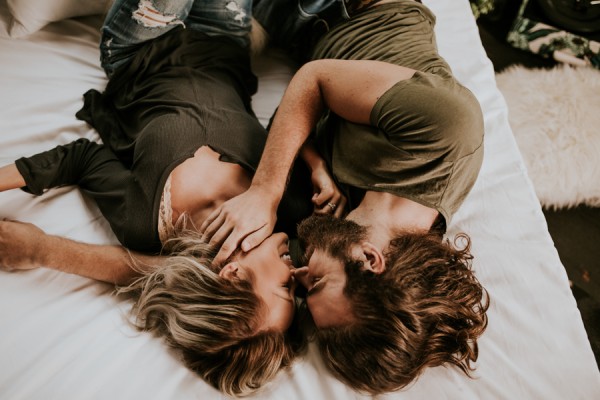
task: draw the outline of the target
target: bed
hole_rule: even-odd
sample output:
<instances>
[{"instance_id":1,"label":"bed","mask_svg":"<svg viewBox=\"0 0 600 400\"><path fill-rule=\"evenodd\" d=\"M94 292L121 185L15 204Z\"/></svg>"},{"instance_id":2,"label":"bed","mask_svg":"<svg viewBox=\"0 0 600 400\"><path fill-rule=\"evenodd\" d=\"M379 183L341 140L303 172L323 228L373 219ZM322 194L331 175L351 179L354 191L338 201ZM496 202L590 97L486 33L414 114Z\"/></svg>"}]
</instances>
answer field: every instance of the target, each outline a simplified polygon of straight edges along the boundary
<instances>
[{"instance_id":1,"label":"bed","mask_svg":"<svg viewBox=\"0 0 600 400\"><path fill-rule=\"evenodd\" d=\"M468 0L423 0L439 18L436 28L440 52L449 62L459 80L472 90L482 105L485 118L485 157L478 181L449 228L450 237L463 230L472 236L475 272L490 294L489 327L480 341L480 356L472 380L454 368L431 368L406 389L379 397L389 399L593 399L600 393L600 375L564 269L552 241L538 201L508 124L506 104L495 84L493 67L481 44ZM160 339L134 330L126 321L131 301L113 294L114 286L42 268L35 270L9 273L0 271L0 399L219 399L225 397L184 367ZM98 62L99 16L60 20L28 35L10 39L7 34L10 22L5 0L0 0L0 164L6 164L17 158L83 137L98 140L97 133L73 116L81 104L81 95L90 88L102 89L106 81ZM0 192L0 217L35 223L47 232L91 243L118 243L95 205L74 187L56 189L37 199L21 191ZM306 355L251 399L357 399L368 398L349 389L326 371L313 345ZM266 123L292 71L292 64L280 53L271 49L255 61L255 69L260 78L260 89L253 103L262 123Z\"/></svg>"}]
</instances>

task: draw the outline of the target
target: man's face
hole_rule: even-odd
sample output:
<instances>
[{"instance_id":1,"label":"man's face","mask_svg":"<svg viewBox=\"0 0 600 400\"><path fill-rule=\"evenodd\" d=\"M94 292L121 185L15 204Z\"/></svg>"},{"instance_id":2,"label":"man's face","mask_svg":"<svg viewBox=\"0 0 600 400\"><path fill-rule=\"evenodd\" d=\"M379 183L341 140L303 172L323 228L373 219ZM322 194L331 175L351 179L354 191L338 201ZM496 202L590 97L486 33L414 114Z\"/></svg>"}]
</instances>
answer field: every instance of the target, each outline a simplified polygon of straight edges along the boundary
<instances>
[{"instance_id":1,"label":"man's face","mask_svg":"<svg viewBox=\"0 0 600 400\"><path fill-rule=\"evenodd\" d=\"M307 289L306 302L316 326L320 328L343 325L353 322L353 315L349 299L344 295L343 291L346 284L346 276L342 262L334 258L322 250L315 250L309 259L308 266L298 269L295 275L301 284Z\"/></svg>"},{"instance_id":2,"label":"man's face","mask_svg":"<svg viewBox=\"0 0 600 400\"><path fill-rule=\"evenodd\" d=\"M355 321L350 301L344 292L347 280L343 259L351 257L353 245L361 240L365 234L364 228L351 221L325 216L309 217L299 226L299 236L304 242L307 251L308 261L307 266L296 270L295 276L307 290L307 304L317 328L349 324Z\"/></svg>"}]
</instances>

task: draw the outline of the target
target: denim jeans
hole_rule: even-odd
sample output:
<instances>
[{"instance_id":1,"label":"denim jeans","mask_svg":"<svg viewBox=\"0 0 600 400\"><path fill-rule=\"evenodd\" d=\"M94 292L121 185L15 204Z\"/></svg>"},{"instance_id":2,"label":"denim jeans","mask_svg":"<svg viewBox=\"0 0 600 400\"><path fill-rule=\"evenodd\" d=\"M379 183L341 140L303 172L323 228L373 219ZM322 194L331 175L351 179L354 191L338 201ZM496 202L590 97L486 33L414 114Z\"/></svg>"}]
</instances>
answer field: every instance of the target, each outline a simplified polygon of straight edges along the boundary
<instances>
[{"instance_id":1,"label":"denim jeans","mask_svg":"<svg viewBox=\"0 0 600 400\"><path fill-rule=\"evenodd\" d=\"M178 26L206 33L215 36L228 36L244 47L249 47L249 33L251 28L252 0L115 0L104 21L100 46L101 54L101 64L109 78L117 68L128 62L143 43L158 37Z\"/></svg>"},{"instance_id":2,"label":"denim jeans","mask_svg":"<svg viewBox=\"0 0 600 400\"><path fill-rule=\"evenodd\" d=\"M253 15L269 34L272 43L285 49L290 50L292 54L303 61L307 58L314 42L322 35L327 32L332 24L341 19L349 19L345 0L254 0Z\"/></svg>"}]
</instances>

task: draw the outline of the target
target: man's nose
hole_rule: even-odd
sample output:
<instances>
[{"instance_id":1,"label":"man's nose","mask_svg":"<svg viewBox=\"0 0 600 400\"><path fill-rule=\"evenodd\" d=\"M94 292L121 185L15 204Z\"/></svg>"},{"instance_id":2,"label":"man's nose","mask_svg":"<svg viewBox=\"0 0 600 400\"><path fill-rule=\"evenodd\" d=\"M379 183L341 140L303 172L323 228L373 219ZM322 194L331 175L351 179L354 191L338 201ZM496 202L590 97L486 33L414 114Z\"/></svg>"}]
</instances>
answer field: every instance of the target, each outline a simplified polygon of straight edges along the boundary
<instances>
[{"instance_id":1,"label":"man's nose","mask_svg":"<svg viewBox=\"0 0 600 400\"><path fill-rule=\"evenodd\" d=\"M310 289L310 285L309 270L307 266L303 266L305 267L301 267L294 270L294 275L295 279L303 285L306 289Z\"/></svg>"}]
</instances>

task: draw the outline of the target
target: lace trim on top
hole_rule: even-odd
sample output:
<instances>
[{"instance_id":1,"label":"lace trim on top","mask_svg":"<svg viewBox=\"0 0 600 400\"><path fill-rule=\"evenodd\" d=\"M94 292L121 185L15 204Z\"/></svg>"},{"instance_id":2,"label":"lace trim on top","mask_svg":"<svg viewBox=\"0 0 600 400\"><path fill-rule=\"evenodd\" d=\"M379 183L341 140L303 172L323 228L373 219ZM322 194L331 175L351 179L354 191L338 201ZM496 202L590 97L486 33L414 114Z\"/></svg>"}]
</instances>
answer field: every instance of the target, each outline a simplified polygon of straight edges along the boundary
<instances>
[{"instance_id":1,"label":"lace trim on top","mask_svg":"<svg viewBox=\"0 0 600 400\"><path fill-rule=\"evenodd\" d=\"M173 221L173 212L171 202L171 175L169 175L164 187L159 207L158 226L159 239L163 245L170 239L174 238L190 223L187 212L182 212L174 224Z\"/></svg>"},{"instance_id":2,"label":"lace trim on top","mask_svg":"<svg viewBox=\"0 0 600 400\"><path fill-rule=\"evenodd\" d=\"M171 204L171 175L169 175L164 187L161 197L159 208L158 223L158 228L159 238L163 246L168 239L174 237L175 231L175 227L173 223L173 214Z\"/></svg>"}]
</instances>

